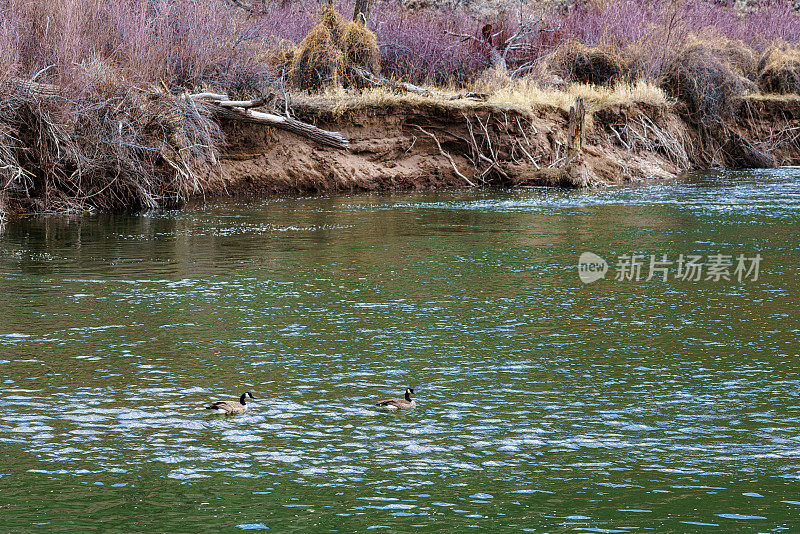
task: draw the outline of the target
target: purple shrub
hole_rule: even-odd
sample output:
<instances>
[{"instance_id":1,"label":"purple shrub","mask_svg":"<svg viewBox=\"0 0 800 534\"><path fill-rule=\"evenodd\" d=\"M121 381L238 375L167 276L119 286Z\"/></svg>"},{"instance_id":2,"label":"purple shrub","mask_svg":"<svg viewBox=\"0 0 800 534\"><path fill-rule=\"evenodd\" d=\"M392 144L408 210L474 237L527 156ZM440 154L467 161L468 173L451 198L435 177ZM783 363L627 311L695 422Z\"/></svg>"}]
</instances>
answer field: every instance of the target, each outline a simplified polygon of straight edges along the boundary
<instances>
[{"instance_id":1,"label":"purple shrub","mask_svg":"<svg viewBox=\"0 0 800 534\"><path fill-rule=\"evenodd\" d=\"M164 82L172 86L192 87L203 85L247 91L275 75L275 50L299 43L319 19L319 1L264 2L261 15L250 16L222 0L100 0L89 2L78 0L0 0L0 75L30 76L50 66L44 77L65 86L85 84L87 76L96 80L99 76L130 85ZM657 2L653 0L613 0L601 3L583 2L568 12L553 11L546 13L541 27L552 31L531 34L523 41L525 48L508 55L512 66L540 59L569 39L587 45L609 44L623 49L639 46L639 61L649 64L645 70L656 70L667 47L676 46L691 33L702 33L713 27L716 36L742 41L760 53L776 40L794 44L800 43L800 20L788 1L766 1L748 15L739 15L728 1L692 0L685 2ZM489 46L474 39L463 39L451 34L478 35L487 22L502 33L496 38L501 43L519 28L514 14L482 17L455 9L408 10L397 0L375 0L370 25L378 37L384 74L414 82L466 83L489 65ZM353 1L337 0L335 5L347 20L352 16Z\"/></svg>"},{"instance_id":2,"label":"purple shrub","mask_svg":"<svg viewBox=\"0 0 800 534\"><path fill-rule=\"evenodd\" d=\"M595 46L604 41L611 41L617 44L639 41L647 35L653 25L661 22L662 4L641 3L634 1L617 1L604 4L602 12L590 4L580 4L568 14L551 21L554 32L542 34L541 39L544 45L555 47L566 39L571 39L589 46Z\"/></svg>"},{"instance_id":3,"label":"purple shrub","mask_svg":"<svg viewBox=\"0 0 800 534\"><path fill-rule=\"evenodd\" d=\"M747 15L740 15L732 6L705 0L691 0L687 2L670 3L630 0L613 0L603 4L602 10L592 3L580 4L567 14L553 15L547 23L556 31L540 33L532 48L531 59L541 58L567 41L581 43L589 46L610 45L618 48L630 58L632 71L646 77L657 76L666 61L680 51L692 34L708 40L709 45L724 49L726 41L740 41L755 52L760 52L777 40L795 44L800 43L800 18L787 3L765 3Z\"/></svg>"},{"instance_id":4,"label":"purple shrub","mask_svg":"<svg viewBox=\"0 0 800 534\"><path fill-rule=\"evenodd\" d=\"M733 6L706 0L693 0L677 3L630 0L614 0L604 4L602 11L592 4L580 4L568 14L551 21L551 25L560 29L552 34L542 34L541 39L552 47L569 38L592 46L607 40L621 46L640 42L658 31L664 31L670 26L680 31L697 33L712 28L721 36L731 39L741 40L752 46L763 47L777 39L792 43L800 43L800 18L788 2L765 3L747 15L740 15Z\"/></svg>"},{"instance_id":5,"label":"purple shrub","mask_svg":"<svg viewBox=\"0 0 800 534\"><path fill-rule=\"evenodd\" d=\"M149 2L134 0L102 0L98 2L27 0L0 4L0 57L15 59L4 63L10 75L30 76L49 66L46 77L64 86L83 83L89 65L104 65L106 78L129 84L143 84L163 81L171 85L186 87L208 84L230 85L232 75L256 78L267 74L265 67L259 60L259 55L273 40L262 28L260 22L246 20L241 12L217 0L181 0Z\"/></svg>"},{"instance_id":6,"label":"purple shrub","mask_svg":"<svg viewBox=\"0 0 800 534\"><path fill-rule=\"evenodd\" d=\"M298 44L319 21L321 4L316 0L298 0L292 2L274 3L266 7L259 20L259 24L264 30L265 34L269 35L278 40L287 40ZM340 13L347 14L346 6L341 3L335 5Z\"/></svg>"},{"instance_id":7,"label":"purple shrub","mask_svg":"<svg viewBox=\"0 0 800 534\"><path fill-rule=\"evenodd\" d=\"M488 47L449 34L476 34L477 22L459 13L447 10L431 11L405 11L396 2L386 2L375 6L373 17L373 27L381 49L383 70L388 75L418 83L423 82L445 83L450 82L464 82L488 66Z\"/></svg>"}]
</instances>

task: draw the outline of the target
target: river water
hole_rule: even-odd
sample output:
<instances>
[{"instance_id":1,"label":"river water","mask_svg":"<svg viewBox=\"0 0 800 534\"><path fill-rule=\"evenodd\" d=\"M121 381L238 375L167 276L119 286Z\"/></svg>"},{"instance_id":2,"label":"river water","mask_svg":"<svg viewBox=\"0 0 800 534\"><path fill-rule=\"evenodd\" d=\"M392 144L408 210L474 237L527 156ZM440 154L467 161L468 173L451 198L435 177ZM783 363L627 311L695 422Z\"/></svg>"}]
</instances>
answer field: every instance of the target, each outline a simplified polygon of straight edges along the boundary
<instances>
[{"instance_id":1,"label":"river water","mask_svg":"<svg viewBox=\"0 0 800 534\"><path fill-rule=\"evenodd\" d=\"M187 532L255 530L291 531L526 531L535 532L796 531L800 526L800 279L800 170L705 174L674 183L589 191L528 190L277 198L210 202L175 211L138 216L30 217L9 221L0 235L0 531L130 531ZM256 396L245 416L208 416L201 407L211 400L235 398L248 389ZM399 416L376 411L373 401L402 394L407 385L416 388L418 408ZM608 262L606 277L586 285L579 278L578 257L590 251ZM680 279L679 255L702 257L700 279ZM641 273L626 269L630 255L640 255ZM663 267L648 281L651 254Z\"/></svg>"}]
</instances>

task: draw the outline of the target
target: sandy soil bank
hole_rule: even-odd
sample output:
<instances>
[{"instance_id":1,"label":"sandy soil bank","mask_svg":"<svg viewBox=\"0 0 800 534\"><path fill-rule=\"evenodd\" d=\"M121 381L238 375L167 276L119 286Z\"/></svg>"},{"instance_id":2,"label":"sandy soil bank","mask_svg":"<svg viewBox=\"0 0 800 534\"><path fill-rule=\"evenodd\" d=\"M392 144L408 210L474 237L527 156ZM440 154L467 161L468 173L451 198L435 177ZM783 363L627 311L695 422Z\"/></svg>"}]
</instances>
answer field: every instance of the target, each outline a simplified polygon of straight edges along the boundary
<instances>
[{"instance_id":1,"label":"sandy soil bank","mask_svg":"<svg viewBox=\"0 0 800 534\"><path fill-rule=\"evenodd\" d=\"M732 168L753 166L753 153L767 156L774 165L800 165L800 97L758 98L743 99L738 121L712 136L676 105L616 104L591 112L587 117L582 153L576 157L567 157L568 112L556 107L540 107L529 110L481 103L459 104L414 101L375 105L319 99L295 106L297 117L329 130L339 131L352 142L349 150L330 149L285 132L258 125L235 123L223 123L227 143L219 170L219 186L205 194L243 194L533 185L580 187L672 178L686 170L711 166Z\"/></svg>"}]
</instances>

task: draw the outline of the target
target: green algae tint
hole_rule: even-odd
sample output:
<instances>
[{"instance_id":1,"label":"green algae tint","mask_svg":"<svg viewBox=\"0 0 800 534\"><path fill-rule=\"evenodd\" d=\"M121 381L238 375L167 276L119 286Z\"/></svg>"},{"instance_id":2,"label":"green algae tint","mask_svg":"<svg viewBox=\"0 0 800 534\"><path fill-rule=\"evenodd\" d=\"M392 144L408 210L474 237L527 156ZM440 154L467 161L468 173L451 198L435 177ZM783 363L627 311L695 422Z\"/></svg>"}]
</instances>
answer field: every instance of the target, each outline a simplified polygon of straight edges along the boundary
<instances>
[{"instance_id":1,"label":"green algae tint","mask_svg":"<svg viewBox=\"0 0 800 534\"><path fill-rule=\"evenodd\" d=\"M0 443L0 531L309 532L482 530L496 532L793 531L800 516L800 408L798 276L800 272L800 172L785 170L704 175L680 183L591 191L523 190L508 192L375 195L210 202L181 211L138 216L26 218L8 222L0 238ZM720 254L762 255L758 281L613 280L614 262L622 254ZM211 418L201 409L209 400L233 399L249 389L256 397L245 416ZM373 401L400 394L414 386L419 407L400 416L374 411ZM578 276L578 257L586 251L606 259L610 269L607 277L585 285Z\"/></svg>"}]
</instances>

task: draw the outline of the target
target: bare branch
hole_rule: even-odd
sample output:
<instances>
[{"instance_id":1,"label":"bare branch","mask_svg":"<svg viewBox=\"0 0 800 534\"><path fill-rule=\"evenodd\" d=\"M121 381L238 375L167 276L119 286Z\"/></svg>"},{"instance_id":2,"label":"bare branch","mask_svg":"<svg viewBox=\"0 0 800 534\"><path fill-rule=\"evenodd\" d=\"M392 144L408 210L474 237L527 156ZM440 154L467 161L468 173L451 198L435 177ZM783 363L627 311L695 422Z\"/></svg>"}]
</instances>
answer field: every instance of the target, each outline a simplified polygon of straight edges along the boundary
<instances>
[{"instance_id":1,"label":"bare branch","mask_svg":"<svg viewBox=\"0 0 800 534\"><path fill-rule=\"evenodd\" d=\"M440 154L448 159L456 174L472 187L477 186L459 171L451 155L445 151L443 149L437 137L433 134L427 131L420 126L416 125L412 125L415 127L421 131L421 132L430 137L434 140L440 152Z\"/></svg>"}]
</instances>

